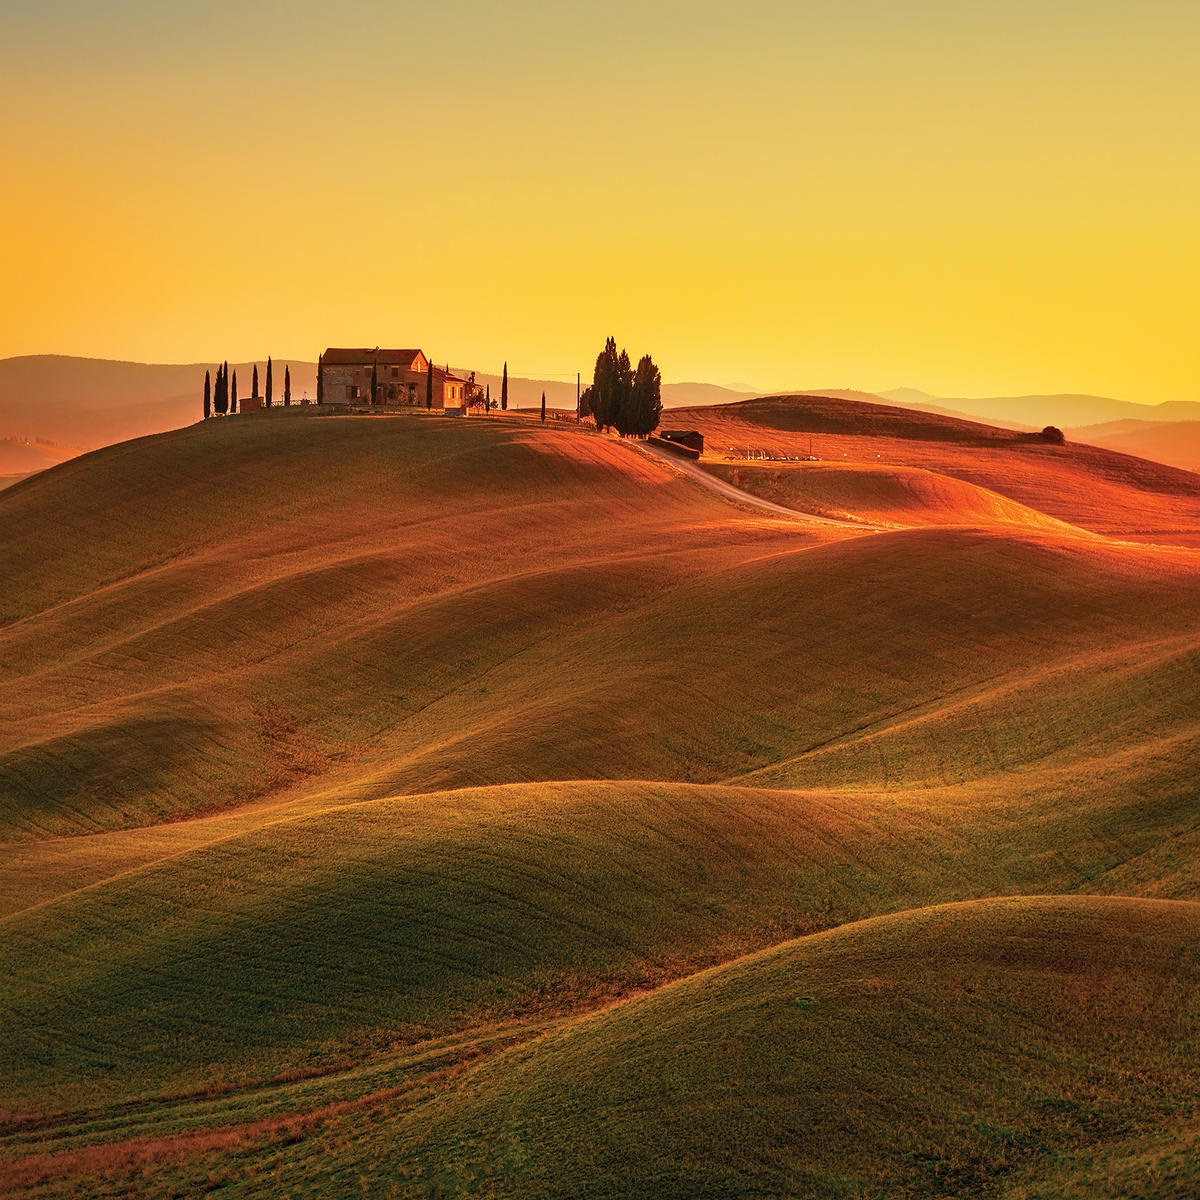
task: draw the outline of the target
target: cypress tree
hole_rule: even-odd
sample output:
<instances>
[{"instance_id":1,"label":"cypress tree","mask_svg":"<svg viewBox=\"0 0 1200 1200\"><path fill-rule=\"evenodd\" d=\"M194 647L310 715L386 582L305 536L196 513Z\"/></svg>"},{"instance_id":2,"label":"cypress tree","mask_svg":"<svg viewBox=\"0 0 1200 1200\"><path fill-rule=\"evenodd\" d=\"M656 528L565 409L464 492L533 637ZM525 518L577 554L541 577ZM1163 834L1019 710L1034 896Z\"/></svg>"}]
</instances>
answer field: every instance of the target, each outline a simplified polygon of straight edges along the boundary
<instances>
[{"instance_id":1,"label":"cypress tree","mask_svg":"<svg viewBox=\"0 0 1200 1200\"><path fill-rule=\"evenodd\" d=\"M284 398L284 406L291 406L290 368L285 363Z\"/></svg>"},{"instance_id":2,"label":"cypress tree","mask_svg":"<svg viewBox=\"0 0 1200 1200\"><path fill-rule=\"evenodd\" d=\"M204 385L203 402L203 416L205 420L211 418L211 379L210 372L206 370Z\"/></svg>"},{"instance_id":3,"label":"cypress tree","mask_svg":"<svg viewBox=\"0 0 1200 1200\"><path fill-rule=\"evenodd\" d=\"M272 394L273 390L272 383L272 361L269 355L266 371L265 390L264 402L267 408L271 407L272 403Z\"/></svg>"},{"instance_id":4,"label":"cypress tree","mask_svg":"<svg viewBox=\"0 0 1200 1200\"><path fill-rule=\"evenodd\" d=\"M254 363L252 381L252 399L259 399L259 380L257 364Z\"/></svg>"},{"instance_id":5,"label":"cypress tree","mask_svg":"<svg viewBox=\"0 0 1200 1200\"><path fill-rule=\"evenodd\" d=\"M376 357L373 361L370 385L370 404L373 406L378 404L378 362Z\"/></svg>"},{"instance_id":6,"label":"cypress tree","mask_svg":"<svg viewBox=\"0 0 1200 1200\"><path fill-rule=\"evenodd\" d=\"M228 396L227 365L223 364L218 367L214 397L214 411L220 415L225 415L228 411Z\"/></svg>"},{"instance_id":7,"label":"cypress tree","mask_svg":"<svg viewBox=\"0 0 1200 1200\"><path fill-rule=\"evenodd\" d=\"M613 381L614 385L610 413L610 424L614 425L623 438L633 431L634 424L633 407L633 371L627 351L623 349L618 357Z\"/></svg>"},{"instance_id":8,"label":"cypress tree","mask_svg":"<svg viewBox=\"0 0 1200 1200\"><path fill-rule=\"evenodd\" d=\"M490 384L485 386L485 410L490 412L491 408L490 395Z\"/></svg>"},{"instance_id":9,"label":"cypress tree","mask_svg":"<svg viewBox=\"0 0 1200 1200\"><path fill-rule=\"evenodd\" d=\"M540 419L543 423L546 419L546 398L544 390L541 397Z\"/></svg>"},{"instance_id":10,"label":"cypress tree","mask_svg":"<svg viewBox=\"0 0 1200 1200\"><path fill-rule=\"evenodd\" d=\"M501 399L501 410L506 412L508 404L508 387L507 364L505 360L503 368Z\"/></svg>"},{"instance_id":11,"label":"cypress tree","mask_svg":"<svg viewBox=\"0 0 1200 1200\"><path fill-rule=\"evenodd\" d=\"M630 425L629 432L637 436L647 436L658 426L661 415L661 373L648 354L640 359L632 384L632 398L630 408Z\"/></svg>"},{"instance_id":12,"label":"cypress tree","mask_svg":"<svg viewBox=\"0 0 1200 1200\"><path fill-rule=\"evenodd\" d=\"M238 406L237 383L237 375L235 369L232 375L232 380L229 405L229 410L230 414L236 414Z\"/></svg>"},{"instance_id":13,"label":"cypress tree","mask_svg":"<svg viewBox=\"0 0 1200 1200\"><path fill-rule=\"evenodd\" d=\"M320 354L318 361L317 390L316 402L319 406L323 404L323 354Z\"/></svg>"},{"instance_id":14,"label":"cypress tree","mask_svg":"<svg viewBox=\"0 0 1200 1200\"><path fill-rule=\"evenodd\" d=\"M615 425L614 419L617 406L616 402L619 386L617 378L619 361L614 338L608 337L604 350L598 356L595 365L591 401L591 410L597 430Z\"/></svg>"},{"instance_id":15,"label":"cypress tree","mask_svg":"<svg viewBox=\"0 0 1200 1200\"><path fill-rule=\"evenodd\" d=\"M427 410L432 408L433 396L433 365L431 361L427 365L426 406Z\"/></svg>"}]
</instances>

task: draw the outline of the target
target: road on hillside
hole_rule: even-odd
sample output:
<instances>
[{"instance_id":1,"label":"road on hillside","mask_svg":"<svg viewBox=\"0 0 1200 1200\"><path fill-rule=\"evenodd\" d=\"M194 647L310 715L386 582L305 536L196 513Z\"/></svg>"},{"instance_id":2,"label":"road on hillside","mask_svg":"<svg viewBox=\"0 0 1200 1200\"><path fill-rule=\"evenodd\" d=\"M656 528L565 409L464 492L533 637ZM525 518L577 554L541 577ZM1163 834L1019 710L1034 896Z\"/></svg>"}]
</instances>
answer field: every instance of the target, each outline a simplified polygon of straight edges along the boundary
<instances>
[{"instance_id":1,"label":"road on hillside","mask_svg":"<svg viewBox=\"0 0 1200 1200\"><path fill-rule=\"evenodd\" d=\"M628 443L645 453L651 454L676 468L710 490L740 504L765 510L774 514L808 522L872 532L877 527L864 522L822 516L787 507L756 496L729 483L707 472L694 461L676 456L669 451L652 443L632 441Z\"/></svg>"}]
</instances>

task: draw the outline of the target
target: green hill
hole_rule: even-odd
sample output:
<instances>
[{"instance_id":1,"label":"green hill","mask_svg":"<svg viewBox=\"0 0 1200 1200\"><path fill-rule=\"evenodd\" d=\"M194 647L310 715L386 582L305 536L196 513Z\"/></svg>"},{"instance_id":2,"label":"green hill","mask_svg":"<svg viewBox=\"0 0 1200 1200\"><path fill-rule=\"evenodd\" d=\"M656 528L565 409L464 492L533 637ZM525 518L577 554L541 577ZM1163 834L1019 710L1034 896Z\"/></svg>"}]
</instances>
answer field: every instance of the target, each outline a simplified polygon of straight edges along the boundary
<instances>
[{"instance_id":1,"label":"green hill","mask_svg":"<svg viewBox=\"0 0 1200 1200\"><path fill-rule=\"evenodd\" d=\"M0 847L0 1189L13 1194L637 1195L1122 1196L1143 1170L1158 1195L1187 1195L1194 1184L1197 825L1200 579L1187 488L1148 463L1052 447L998 449L985 438L913 440L927 413L855 433L872 457L820 470L846 522L831 526L730 502L671 464L617 440L520 418L350 417L294 409L202 424L81 456L0 492ZM1130 529L1171 519L1177 544L1154 545L1066 523L1068 506ZM1003 454L1008 492L984 491L967 476ZM1055 481L1087 484L1090 498L1037 506ZM948 460L871 466L922 444Z\"/></svg>"}]
</instances>

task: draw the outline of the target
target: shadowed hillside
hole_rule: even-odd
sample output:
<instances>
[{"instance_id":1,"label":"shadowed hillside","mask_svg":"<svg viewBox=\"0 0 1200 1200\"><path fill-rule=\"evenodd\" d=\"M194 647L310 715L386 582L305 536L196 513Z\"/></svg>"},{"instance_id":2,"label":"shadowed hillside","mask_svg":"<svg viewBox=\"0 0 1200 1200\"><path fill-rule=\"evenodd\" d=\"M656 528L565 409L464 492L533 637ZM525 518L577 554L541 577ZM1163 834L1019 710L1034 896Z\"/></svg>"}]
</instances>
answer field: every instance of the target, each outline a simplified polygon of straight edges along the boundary
<instances>
[{"instance_id":1,"label":"shadowed hillside","mask_svg":"<svg viewBox=\"0 0 1200 1200\"><path fill-rule=\"evenodd\" d=\"M1166 1196L1192 1188L1200 1092L1196 1057L1200 635L1199 489L1186 474L1088 447L1051 445L950 418L831 399L794 398L688 412L714 452L733 433L782 453L806 453L810 429L824 463L705 463L748 493L734 500L634 444L520 418L340 417L299 409L210 422L80 456L0 492L0 1005L0 1186L10 1194L641 1195L1123 1196L1151 1158ZM752 507L752 492L796 508L792 517Z\"/></svg>"}]
</instances>

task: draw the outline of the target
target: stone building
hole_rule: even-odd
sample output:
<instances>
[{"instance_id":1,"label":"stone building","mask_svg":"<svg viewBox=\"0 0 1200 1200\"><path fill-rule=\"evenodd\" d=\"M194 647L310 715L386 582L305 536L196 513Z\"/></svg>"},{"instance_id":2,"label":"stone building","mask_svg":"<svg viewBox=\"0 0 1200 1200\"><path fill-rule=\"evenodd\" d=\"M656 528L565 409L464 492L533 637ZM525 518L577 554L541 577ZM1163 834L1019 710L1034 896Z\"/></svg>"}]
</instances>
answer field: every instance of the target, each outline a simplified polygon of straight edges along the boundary
<instances>
[{"instance_id":1,"label":"stone building","mask_svg":"<svg viewBox=\"0 0 1200 1200\"><path fill-rule=\"evenodd\" d=\"M472 381L462 379L446 370L433 366L420 349L344 348L329 348L319 358L320 393L325 405L370 405L372 373L376 373L377 401L380 405L422 407L426 404L428 375L433 372L433 407L443 410L465 408L472 392Z\"/></svg>"}]
</instances>

